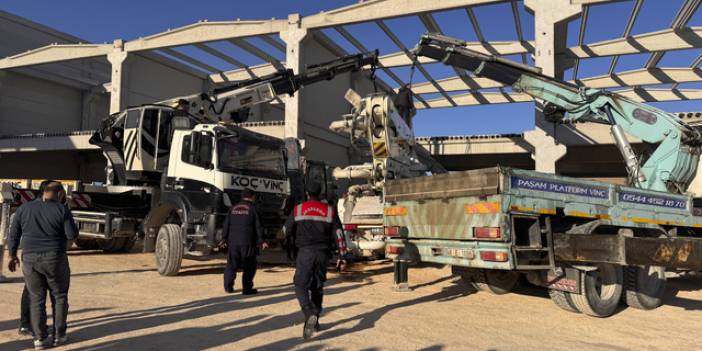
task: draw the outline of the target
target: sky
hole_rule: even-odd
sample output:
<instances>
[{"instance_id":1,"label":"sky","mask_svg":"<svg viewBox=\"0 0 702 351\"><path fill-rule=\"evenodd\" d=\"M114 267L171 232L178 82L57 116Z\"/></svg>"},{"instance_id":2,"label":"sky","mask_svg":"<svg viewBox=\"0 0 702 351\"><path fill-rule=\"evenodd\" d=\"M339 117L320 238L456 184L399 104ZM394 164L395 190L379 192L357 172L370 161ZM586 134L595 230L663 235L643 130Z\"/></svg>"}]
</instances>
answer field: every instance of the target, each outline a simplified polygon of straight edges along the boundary
<instances>
[{"instance_id":1,"label":"sky","mask_svg":"<svg viewBox=\"0 0 702 351\"><path fill-rule=\"evenodd\" d=\"M286 18L291 13L299 13L304 16L356 3L356 0L259 0L255 1L239 0L122 0L118 1L94 0L1 0L0 9L96 43L110 42L118 38L127 40L134 39L203 20L218 20ZM416 134L422 136L518 133L533 128L534 103L521 103L420 110L414 120ZM633 0L590 7L584 44L621 37L632 8ZM509 3L474 7L484 37L489 41L516 40L517 36ZM638 18L632 30L632 35L668 28L684 0L645 0ZM378 48L382 54L399 51L397 47L373 22L344 27L369 49ZM472 41L477 37L464 10L453 10L435 14L435 19L446 34ZM395 32L406 47L412 48L425 30L417 16L386 20L387 25ZM675 51L665 55L658 67L688 67L702 51L698 49ZM611 58L582 60L578 73L579 78L606 74L610 64ZM653 103L653 105L670 112L702 110L702 102L698 101ZM623 56L619 61L616 72L642 68L649 54ZM261 64L261 60L226 43L214 43L214 47L231 54L247 64ZM178 49L220 69L233 69L228 64L192 48ZM519 1L518 7L525 39L534 39L533 18ZM446 78L456 74L449 68L439 63L424 66L434 79ZM577 45L580 19L575 19L568 26L568 47ZM350 52L358 51L333 30L325 29L325 33ZM407 82L410 76L409 68L393 68L393 72ZM702 12L698 9L688 26L702 26ZM281 60L281 54L254 38L253 42ZM702 88L702 83L681 84L680 88ZM414 73L413 82L418 83L427 80L418 72ZM380 71L379 76L394 86L394 82ZM572 79L572 70L565 71L565 79ZM429 94L424 99L438 98L437 94ZM507 58L519 60L519 56Z\"/></svg>"}]
</instances>

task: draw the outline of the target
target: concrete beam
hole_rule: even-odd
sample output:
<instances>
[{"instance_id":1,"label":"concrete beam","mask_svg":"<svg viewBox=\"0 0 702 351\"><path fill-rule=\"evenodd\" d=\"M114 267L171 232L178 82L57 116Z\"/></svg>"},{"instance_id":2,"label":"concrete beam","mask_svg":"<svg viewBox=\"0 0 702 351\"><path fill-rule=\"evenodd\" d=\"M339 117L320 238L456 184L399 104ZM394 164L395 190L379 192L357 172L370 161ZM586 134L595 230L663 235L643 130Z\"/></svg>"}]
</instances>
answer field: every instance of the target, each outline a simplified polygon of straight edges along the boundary
<instances>
[{"instance_id":1,"label":"concrete beam","mask_svg":"<svg viewBox=\"0 0 702 351\"><path fill-rule=\"evenodd\" d=\"M425 137L420 137L416 139L417 143L427 149L433 155L483 155L517 153L531 153L531 148L523 139L522 135L515 134L513 135L496 135L474 136Z\"/></svg>"},{"instance_id":2,"label":"concrete beam","mask_svg":"<svg viewBox=\"0 0 702 351\"><path fill-rule=\"evenodd\" d=\"M566 51L566 56L574 58L587 58L609 56L678 50L696 48L702 48L702 27L686 27L677 30L670 28L658 31L598 42L570 48Z\"/></svg>"},{"instance_id":3,"label":"concrete beam","mask_svg":"<svg viewBox=\"0 0 702 351\"><path fill-rule=\"evenodd\" d=\"M698 68L679 68L658 68L640 69L599 76L580 79L579 82L586 86L594 88L608 88L651 85L662 84L671 84L702 81L702 70Z\"/></svg>"},{"instance_id":4,"label":"concrete beam","mask_svg":"<svg viewBox=\"0 0 702 351\"><path fill-rule=\"evenodd\" d=\"M702 99L702 89L652 89L654 88L645 89L641 88L637 89L628 89L615 92L636 101L643 102L679 101L684 100L698 100Z\"/></svg>"},{"instance_id":5,"label":"concrete beam","mask_svg":"<svg viewBox=\"0 0 702 351\"><path fill-rule=\"evenodd\" d=\"M500 83L490 79L482 77L472 77L467 76L463 77L453 77L437 80L436 82L443 90L448 92L472 90L486 89L504 87L504 85ZM424 94L437 93L438 91L430 82L424 82L420 83L412 84L412 91L416 94Z\"/></svg>"},{"instance_id":6,"label":"concrete beam","mask_svg":"<svg viewBox=\"0 0 702 351\"><path fill-rule=\"evenodd\" d=\"M225 72L210 75L209 78L212 82L216 84L236 81L240 81L252 78L263 76L274 73L278 70L272 65L267 63L265 64L257 65Z\"/></svg>"},{"instance_id":7,"label":"concrete beam","mask_svg":"<svg viewBox=\"0 0 702 351\"><path fill-rule=\"evenodd\" d=\"M486 104L496 104L522 102L527 102L534 101L532 97L526 94L520 93L515 93L485 92L483 93L477 92L455 95L451 97L457 106L468 106ZM437 108L454 107L450 102L443 98L435 98L437 99L425 100L429 108ZM418 109L425 108L423 104L416 102L414 106Z\"/></svg>"},{"instance_id":8,"label":"concrete beam","mask_svg":"<svg viewBox=\"0 0 702 351\"><path fill-rule=\"evenodd\" d=\"M286 28L287 24L287 20L266 20L262 21L226 21L210 22L204 21L149 36L126 42L124 45L125 51L136 51L149 50L216 41L234 38L248 37L252 36L276 33Z\"/></svg>"},{"instance_id":9,"label":"concrete beam","mask_svg":"<svg viewBox=\"0 0 702 351\"><path fill-rule=\"evenodd\" d=\"M415 0L370 0L309 16L302 18L301 26L308 29L326 27L345 25L362 22L366 22L397 17L416 15L429 12L449 10L457 8L501 2L505 0L449 0L437 1Z\"/></svg>"},{"instance_id":10,"label":"concrete beam","mask_svg":"<svg viewBox=\"0 0 702 351\"><path fill-rule=\"evenodd\" d=\"M108 44L52 44L5 58L0 61L0 69L3 69L63 61L95 57L105 55L112 51L112 45Z\"/></svg>"}]
</instances>

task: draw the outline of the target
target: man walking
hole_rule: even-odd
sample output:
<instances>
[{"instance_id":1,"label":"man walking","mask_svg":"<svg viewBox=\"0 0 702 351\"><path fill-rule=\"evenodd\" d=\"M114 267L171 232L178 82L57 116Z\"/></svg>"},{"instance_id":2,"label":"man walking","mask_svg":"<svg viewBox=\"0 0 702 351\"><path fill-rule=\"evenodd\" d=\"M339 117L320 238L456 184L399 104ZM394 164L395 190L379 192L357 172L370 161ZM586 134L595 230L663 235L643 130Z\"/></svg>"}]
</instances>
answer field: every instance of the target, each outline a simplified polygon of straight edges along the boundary
<instances>
[{"instance_id":1,"label":"man walking","mask_svg":"<svg viewBox=\"0 0 702 351\"><path fill-rule=\"evenodd\" d=\"M63 187L58 181L48 184L42 194L42 200L25 203L17 211L11 225L9 248L11 270L16 269L20 262L17 256L18 246L22 237L23 251L22 260L24 277L31 304L30 308L32 329L35 337L34 344L35 349L44 349L52 345L57 346L67 342L66 327L68 308L68 293L70 282L70 269L66 252L68 241L76 239L78 232L70 210L59 201ZM48 288L55 301L54 318L54 340L50 338L47 331L46 300Z\"/></svg>"},{"instance_id":2,"label":"man walking","mask_svg":"<svg viewBox=\"0 0 702 351\"><path fill-rule=\"evenodd\" d=\"M296 205L285 223L284 229L286 237L293 238L294 244L298 249L294 279L295 293L301 307L305 320L303 331L303 338L308 339L319 329L319 317L322 311L323 289L326 280L327 266L334 251L339 250L340 257L345 257L345 243L340 223L332 206L320 201L321 185L316 182L310 182L307 186L308 201ZM339 258L337 265L342 270L346 262Z\"/></svg>"},{"instance_id":3,"label":"man walking","mask_svg":"<svg viewBox=\"0 0 702 351\"><path fill-rule=\"evenodd\" d=\"M224 223L222 244L226 244L228 248L227 263L224 274L224 290L228 293L233 293L236 273L239 268L243 268L242 289L242 295L251 295L256 294L257 290L253 288L253 279L256 274L258 247L265 249L269 246L263 241L263 228L254 205L256 195L250 190L245 188L242 192L242 200L230 209Z\"/></svg>"}]
</instances>

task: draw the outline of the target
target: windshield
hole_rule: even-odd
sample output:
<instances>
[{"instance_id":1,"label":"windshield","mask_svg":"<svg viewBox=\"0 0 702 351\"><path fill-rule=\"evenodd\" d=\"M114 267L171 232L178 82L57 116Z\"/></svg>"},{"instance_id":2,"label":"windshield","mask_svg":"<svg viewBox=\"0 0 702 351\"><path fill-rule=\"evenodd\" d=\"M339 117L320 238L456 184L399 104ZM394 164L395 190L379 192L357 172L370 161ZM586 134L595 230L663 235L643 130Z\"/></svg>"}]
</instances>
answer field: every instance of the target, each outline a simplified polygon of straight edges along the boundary
<instances>
[{"instance_id":1,"label":"windshield","mask_svg":"<svg viewBox=\"0 0 702 351\"><path fill-rule=\"evenodd\" d=\"M264 173L273 176L285 176L284 163L281 149L273 146L274 145L248 144L245 142L241 142L239 138L235 136L223 136L218 139L218 146L219 168L224 171L251 173L260 174Z\"/></svg>"}]
</instances>

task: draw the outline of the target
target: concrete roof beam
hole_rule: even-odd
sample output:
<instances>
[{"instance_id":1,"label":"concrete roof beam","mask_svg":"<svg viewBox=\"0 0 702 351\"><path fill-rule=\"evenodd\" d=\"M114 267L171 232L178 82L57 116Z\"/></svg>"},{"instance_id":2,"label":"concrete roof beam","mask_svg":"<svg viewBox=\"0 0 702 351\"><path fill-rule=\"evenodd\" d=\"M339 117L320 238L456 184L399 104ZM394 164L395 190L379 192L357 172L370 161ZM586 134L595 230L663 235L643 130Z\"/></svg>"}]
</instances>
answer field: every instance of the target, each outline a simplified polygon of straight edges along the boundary
<instances>
[{"instance_id":1,"label":"concrete roof beam","mask_svg":"<svg viewBox=\"0 0 702 351\"><path fill-rule=\"evenodd\" d=\"M0 69L4 69L25 66L80 59L102 56L110 53L113 49L113 44L52 44L5 58L0 60Z\"/></svg>"}]
</instances>

